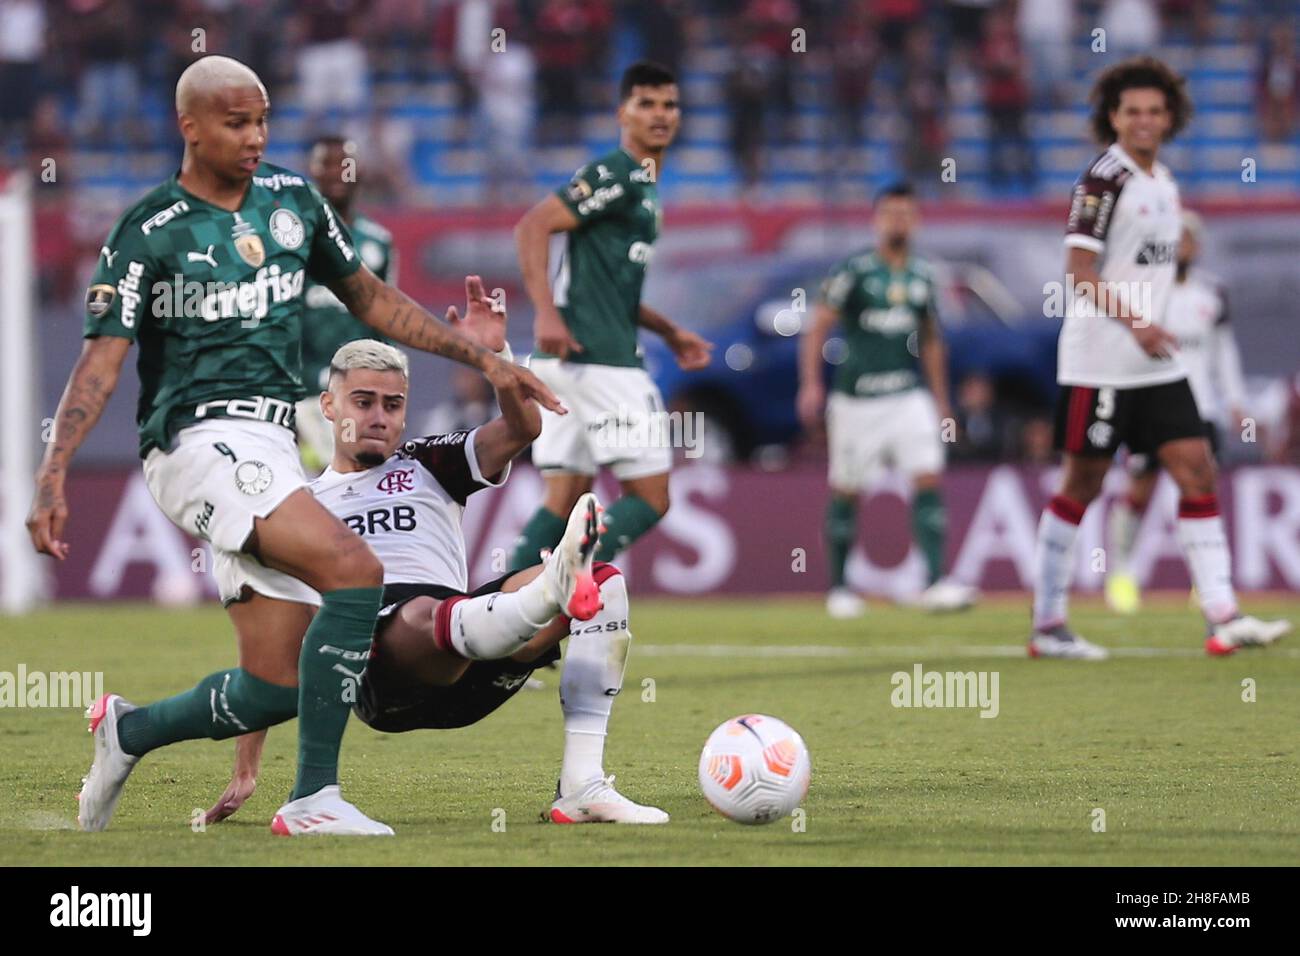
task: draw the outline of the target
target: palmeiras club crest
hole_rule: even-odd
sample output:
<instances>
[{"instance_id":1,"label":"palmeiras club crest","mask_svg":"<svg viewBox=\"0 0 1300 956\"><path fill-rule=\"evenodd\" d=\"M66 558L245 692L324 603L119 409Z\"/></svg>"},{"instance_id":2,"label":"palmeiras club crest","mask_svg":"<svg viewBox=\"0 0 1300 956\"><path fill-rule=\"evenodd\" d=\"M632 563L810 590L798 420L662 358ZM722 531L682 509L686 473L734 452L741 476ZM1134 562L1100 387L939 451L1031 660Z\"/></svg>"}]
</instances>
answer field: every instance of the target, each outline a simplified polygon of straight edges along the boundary
<instances>
[{"instance_id":1,"label":"palmeiras club crest","mask_svg":"<svg viewBox=\"0 0 1300 956\"><path fill-rule=\"evenodd\" d=\"M391 495L407 492L414 490L414 468L396 469L385 474L377 484L377 489Z\"/></svg>"}]
</instances>

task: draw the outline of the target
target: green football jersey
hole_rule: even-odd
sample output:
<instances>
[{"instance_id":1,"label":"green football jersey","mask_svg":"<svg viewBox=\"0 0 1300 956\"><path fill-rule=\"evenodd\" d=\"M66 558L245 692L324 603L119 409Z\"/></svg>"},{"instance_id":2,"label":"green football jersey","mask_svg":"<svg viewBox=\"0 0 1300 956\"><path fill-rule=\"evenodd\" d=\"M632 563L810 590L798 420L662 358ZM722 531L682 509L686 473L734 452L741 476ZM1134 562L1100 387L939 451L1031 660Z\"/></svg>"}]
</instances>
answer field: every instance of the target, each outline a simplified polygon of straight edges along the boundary
<instances>
[{"instance_id":1,"label":"green football jersey","mask_svg":"<svg viewBox=\"0 0 1300 956\"><path fill-rule=\"evenodd\" d=\"M391 344L391 341L351 314L327 286L309 280L306 285L302 345L303 384L309 392L326 387L329 364L336 350L346 342L370 337ZM380 279L391 284L396 284L396 266L391 233L372 220L358 213L348 225L355 247L363 263Z\"/></svg>"},{"instance_id":2,"label":"green football jersey","mask_svg":"<svg viewBox=\"0 0 1300 956\"><path fill-rule=\"evenodd\" d=\"M616 366L641 366L637 338L641 289L663 218L652 168L643 166L621 148L579 169L568 185L556 193L579 220L579 227L565 234L566 245L553 286L553 298L573 337L583 346L584 352L569 354L570 361Z\"/></svg>"},{"instance_id":3,"label":"green football jersey","mask_svg":"<svg viewBox=\"0 0 1300 956\"><path fill-rule=\"evenodd\" d=\"M301 372L301 336L305 279L328 282L353 274L362 264L345 225L308 179L265 162L259 166L239 211L232 212L212 205L186 191L174 177L155 188L120 217L103 246L87 297L84 337L117 336L137 341L140 390L137 417L142 458L155 446L168 451L178 430L201 419L220 417L256 418L292 427L292 404L304 394Z\"/></svg>"},{"instance_id":4,"label":"green football jersey","mask_svg":"<svg viewBox=\"0 0 1300 956\"><path fill-rule=\"evenodd\" d=\"M935 287L928 266L920 260L911 257L904 268L894 271L872 251L846 259L833 270L823 286L823 299L839 314L847 351L846 360L836 368L833 379L833 390L861 397L872 397L904 391L919 386L919 337L922 324L929 317L937 320Z\"/></svg>"}]
</instances>

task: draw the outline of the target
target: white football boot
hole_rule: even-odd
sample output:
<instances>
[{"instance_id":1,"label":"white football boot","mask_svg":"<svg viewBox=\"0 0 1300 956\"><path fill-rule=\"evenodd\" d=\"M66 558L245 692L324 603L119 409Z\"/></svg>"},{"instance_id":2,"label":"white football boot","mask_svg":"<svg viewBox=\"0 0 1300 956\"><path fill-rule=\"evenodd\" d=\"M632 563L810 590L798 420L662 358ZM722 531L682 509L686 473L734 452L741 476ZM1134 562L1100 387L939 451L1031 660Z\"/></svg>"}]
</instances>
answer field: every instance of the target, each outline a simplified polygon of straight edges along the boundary
<instances>
[{"instance_id":1,"label":"white football boot","mask_svg":"<svg viewBox=\"0 0 1300 956\"><path fill-rule=\"evenodd\" d=\"M590 620L603 606L598 587L592 573L592 563L601 530L599 519L602 509L595 495L589 492L580 497L572 510L563 536L552 552L546 558L543 573L545 593L559 605L562 613L575 620Z\"/></svg>"},{"instance_id":2,"label":"white football boot","mask_svg":"<svg viewBox=\"0 0 1300 956\"><path fill-rule=\"evenodd\" d=\"M328 835L374 836L395 835L391 827L367 817L352 804L341 798L339 785L329 785L310 795L285 803L275 815L271 827L273 833L284 836Z\"/></svg>"},{"instance_id":3,"label":"white football boot","mask_svg":"<svg viewBox=\"0 0 1300 956\"><path fill-rule=\"evenodd\" d=\"M863 615L867 609L866 602L851 590L841 587L834 588L827 594L826 605L827 614L832 618L842 620L855 618Z\"/></svg>"},{"instance_id":4,"label":"white football boot","mask_svg":"<svg viewBox=\"0 0 1300 956\"><path fill-rule=\"evenodd\" d=\"M1028 653L1031 658L1049 658L1083 660L1106 660L1110 653L1103 647L1093 644L1070 631L1062 624L1048 631L1037 631L1032 635L1028 644Z\"/></svg>"},{"instance_id":5,"label":"white football boot","mask_svg":"<svg viewBox=\"0 0 1300 956\"><path fill-rule=\"evenodd\" d=\"M661 809L637 804L616 791L613 786L615 777L596 777L572 796L562 796L557 782L556 797L550 809L542 814L543 820L561 824L610 823L655 825L669 822L669 815Z\"/></svg>"},{"instance_id":6,"label":"white football boot","mask_svg":"<svg viewBox=\"0 0 1300 956\"><path fill-rule=\"evenodd\" d=\"M977 589L949 578L943 578L933 584L921 594L918 603L921 608L932 613L954 612L968 609L974 606L979 596Z\"/></svg>"},{"instance_id":7,"label":"white football boot","mask_svg":"<svg viewBox=\"0 0 1300 956\"><path fill-rule=\"evenodd\" d=\"M1252 616L1239 615L1226 622L1215 625L1205 644L1206 652L1215 656L1229 655L1242 647L1257 647L1268 646L1290 631L1292 626L1288 620L1263 621Z\"/></svg>"},{"instance_id":8,"label":"white football boot","mask_svg":"<svg viewBox=\"0 0 1300 956\"><path fill-rule=\"evenodd\" d=\"M94 758L79 795L78 825L85 831L103 831L110 821L120 797L125 781L140 758L126 753L120 745L117 728L120 717L138 708L117 694L104 694L85 712L90 721L89 730L94 736Z\"/></svg>"}]
</instances>

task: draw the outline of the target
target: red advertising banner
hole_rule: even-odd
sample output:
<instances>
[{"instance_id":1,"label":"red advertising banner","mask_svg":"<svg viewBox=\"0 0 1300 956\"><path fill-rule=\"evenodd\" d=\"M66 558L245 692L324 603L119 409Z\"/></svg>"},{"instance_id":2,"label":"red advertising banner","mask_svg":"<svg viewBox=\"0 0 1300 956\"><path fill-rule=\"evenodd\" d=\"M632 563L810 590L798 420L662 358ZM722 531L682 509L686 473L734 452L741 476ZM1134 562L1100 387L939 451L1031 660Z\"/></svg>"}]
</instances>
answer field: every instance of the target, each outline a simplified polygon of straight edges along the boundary
<instances>
[{"instance_id":1,"label":"red advertising banner","mask_svg":"<svg viewBox=\"0 0 1300 956\"><path fill-rule=\"evenodd\" d=\"M618 560L636 593L698 596L821 592L827 583L821 533L827 485L821 468L803 467L775 473L694 463L677 468L672 477L672 508L659 527ZM55 598L140 599L181 602L215 595L205 546L178 531L155 506L138 470L74 474L70 480L69 558L53 568ZM1057 483L1057 470L1007 466L954 468L945 476L950 564L955 577L990 591L1026 589L1030 585L1035 532L1040 510ZM1224 473L1219 491L1232 549L1235 580L1241 589L1300 589L1300 468L1252 465ZM850 583L868 594L903 599L921 590L924 564L910 541L906 483L899 476L887 475L865 496L860 511L860 539L847 568ZM541 478L530 467L515 468L505 488L476 494L464 514L471 585L501 574L515 537L541 498ZM1189 582L1175 535L1176 488L1163 475L1137 536L1132 568L1145 587L1184 588ZM1083 590L1100 588L1104 569L1104 522L1111 498L1125 486L1118 468L1109 476L1104 497L1088 511L1080 535L1075 584ZM605 501L618 495L613 479L604 478L596 488Z\"/></svg>"}]
</instances>

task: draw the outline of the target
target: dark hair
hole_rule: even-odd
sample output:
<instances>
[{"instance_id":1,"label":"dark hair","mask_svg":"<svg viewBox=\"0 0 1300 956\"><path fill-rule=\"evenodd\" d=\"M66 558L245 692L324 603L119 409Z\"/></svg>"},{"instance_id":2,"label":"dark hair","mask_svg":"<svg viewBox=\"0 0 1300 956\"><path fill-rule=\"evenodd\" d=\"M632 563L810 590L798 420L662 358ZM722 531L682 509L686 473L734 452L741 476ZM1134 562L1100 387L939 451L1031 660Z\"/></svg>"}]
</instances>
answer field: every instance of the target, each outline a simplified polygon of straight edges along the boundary
<instances>
[{"instance_id":1,"label":"dark hair","mask_svg":"<svg viewBox=\"0 0 1300 956\"><path fill-rule=\"evenodd\" d=\"M626 100L631 94L635 86L645 86L658 87L677 83L673 72L659 63L644 60L634 63L625 70L620 81L619 92L620 103Z\"/></svg>"},{"instance_id":2,"label":"dark hair","mask_svg":"<svg viewBox=\"0 0 1300 956\"><path fill-rule=\"evenodd\" d=\"M897 198L914 199L916 194L913 186L908 181L896 181L886 185L877 191L873 200L873 205L878 205L886 199Z\"/></svg>"},{"instance_id":3,"label":"dark hair","mask_svg":"<svg viewBox=\"0 0 1300 956\"><path fill-rule=\"evenodd\" d=\"M1104 71L1096 82L1090 95L1093 111L1090 119L1093 135L1104 145L1115 143L1117 136L1108 116L1119 107L1122 91L1133 89L1157 89L1164 93L1167 107L1172 115L1172 122L1164 138L1167 142L1184 128L1192 115L1193 107L1187 92L1185 79L1160 60L1153 57L1145 56L1126 60Z\"/></svg>"}]
</instances>

